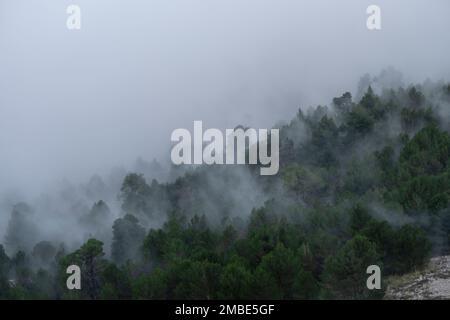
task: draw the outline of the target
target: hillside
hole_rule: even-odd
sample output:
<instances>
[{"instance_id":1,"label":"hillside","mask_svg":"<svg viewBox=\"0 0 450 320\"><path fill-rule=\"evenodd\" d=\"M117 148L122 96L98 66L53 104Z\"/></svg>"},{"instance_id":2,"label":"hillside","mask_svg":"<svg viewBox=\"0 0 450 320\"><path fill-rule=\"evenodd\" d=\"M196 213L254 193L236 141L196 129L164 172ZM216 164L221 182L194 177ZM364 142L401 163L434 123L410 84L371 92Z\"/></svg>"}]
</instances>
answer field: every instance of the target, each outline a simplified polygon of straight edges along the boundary
<instances>
[{"instance_id":1,"label":"hillside","mask_svg":"<svg viewBox=\"0 0 450 320\"><path fill-rule=\"evenodd\" d=\"M431 256L447 255L449 251L450 219L450 84L428 82L423 85L377 89L367 86L356 100L348 91L333 99L331 105L299 110L294 119L276 126L280 131L280 170L276 176L259 176L259 164L235 166L205 165L187 169L171 181L149 179L140 172L129 172L122 181L118 194L107 193L111 188L99 178L89 192L89 199L78 197L75 188L42 197L38 203L17 203L12 209L5 238L0 248L0 298L41 299L382 299L385 289L369 290L366 286L366 268L371 265L379 265L384 278L400 277L399 282L388 290L388 296L435 298L447 295L446 260L434 260L422 278L401 278L426 266ZM66 291L66 268L73 264L79 265L83 273L81 291ZM42 217L51 217L54 229L42 229ZM120 208L111 207L108 199L118 199Z\"/></svg>"}]
</instances>

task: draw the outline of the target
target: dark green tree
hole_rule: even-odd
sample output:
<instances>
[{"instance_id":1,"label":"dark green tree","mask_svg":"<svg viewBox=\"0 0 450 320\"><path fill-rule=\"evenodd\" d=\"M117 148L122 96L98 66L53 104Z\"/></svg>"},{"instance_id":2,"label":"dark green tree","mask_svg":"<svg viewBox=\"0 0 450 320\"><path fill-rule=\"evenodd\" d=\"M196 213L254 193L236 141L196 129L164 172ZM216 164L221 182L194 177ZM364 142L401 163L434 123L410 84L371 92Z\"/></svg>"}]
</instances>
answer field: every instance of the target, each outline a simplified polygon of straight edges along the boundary
<instances>
[{"instance_id":1,"label":"dark green tree","mask_svg":"<svg viewBox=\"0 0 450 320\"><path fill-rule=\"evenodd\" d=\"M120 265L122 265L129 260L138 260L142 258L142 244L145 237L145 230L139 223L138 219L132 215L128 214L116 220L113 225L113 238L111 255L114 262Z\"/></svg>"}]
</instances>

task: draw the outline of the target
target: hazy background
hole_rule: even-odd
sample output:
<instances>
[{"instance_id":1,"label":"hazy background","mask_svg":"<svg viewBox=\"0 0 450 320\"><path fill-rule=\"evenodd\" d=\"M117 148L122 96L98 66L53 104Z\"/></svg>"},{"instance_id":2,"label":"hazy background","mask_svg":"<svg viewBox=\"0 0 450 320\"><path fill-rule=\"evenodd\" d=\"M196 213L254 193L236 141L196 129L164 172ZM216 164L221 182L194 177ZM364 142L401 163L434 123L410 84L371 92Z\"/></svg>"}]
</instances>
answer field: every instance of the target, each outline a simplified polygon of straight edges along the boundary
<instances>
[{"instance_id":1,"label":"hazy background","mask_svg":"<svg viewBox=\"0 0 450 320\"><path fill-rule=\"evenodd\" d=\"M115 166L127 166L138 157L168 159L171 131L180 127L192 128L192 120L202 120L207 127L231 128L241 124L259 128L270 127L280 120L292 118L299 107L328 103L332 98L348 90L355 91L360 77L366 72L376 74L390 65L403 73L406 81L450 80L450 2L446 0L417 1L405 0L368 1L230 0L0 0L0 194L39 194L54 180L66 178L72 181L83 181L95 173L105 173ZM382 8L382 31L369 31L366 27L366 7L375 3ZM82 11L82 30L69 32L66 27L66 9L69 4L78 4Z\"/></svg>"}]
</instances>

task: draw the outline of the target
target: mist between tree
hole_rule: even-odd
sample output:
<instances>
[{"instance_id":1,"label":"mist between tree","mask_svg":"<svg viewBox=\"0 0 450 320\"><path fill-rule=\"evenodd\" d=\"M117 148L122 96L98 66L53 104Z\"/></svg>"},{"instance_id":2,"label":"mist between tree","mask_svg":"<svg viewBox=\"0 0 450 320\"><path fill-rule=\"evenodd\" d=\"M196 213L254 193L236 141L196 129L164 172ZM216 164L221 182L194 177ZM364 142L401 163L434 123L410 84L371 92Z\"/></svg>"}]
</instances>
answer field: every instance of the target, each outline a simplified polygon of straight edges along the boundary
<instances>
[{"instance_id":1,"label":"mist between tree","mask_svg":"<svg viewBox=\"0 0 450 320\"><path fill-rule=\"evenodd\" d=\"M217 299L221 298L256 299L382 298L390 277L418 270L423 267L431 256L449 253L450 217L450 87L449 83L427 81L421 84L405 85L397 72L389 70L376 77L364 76L354 97L349 91L333 99L330 105L300 109L292 119L274 126L279 129L279 173L271 176L260 175L261 164L236 166L210 165L175 166L170 163L138 161L132 170L116 169L107 177L97 175L79 187L68 182L27 203L12 200L2 206L10 211L0 252L0 298L97 299ZM65 286L66 268L73 264L80 265L82 273L82 290L68 291ZM381 266L382 290L368 290L366 286L366 268L371 265Z\"/></svg>"}]
</instances>

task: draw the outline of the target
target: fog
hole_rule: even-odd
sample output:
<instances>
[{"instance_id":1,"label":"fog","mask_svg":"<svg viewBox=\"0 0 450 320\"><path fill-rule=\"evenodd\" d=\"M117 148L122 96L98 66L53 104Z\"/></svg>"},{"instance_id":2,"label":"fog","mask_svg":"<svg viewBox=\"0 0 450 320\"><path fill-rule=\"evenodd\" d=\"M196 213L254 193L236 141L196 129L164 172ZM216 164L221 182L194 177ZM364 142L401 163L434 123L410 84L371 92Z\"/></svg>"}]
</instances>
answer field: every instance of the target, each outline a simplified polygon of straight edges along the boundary
<instances>
[{"instance_id":1,"label":"fog","mask_svg":"<svg viewBox=\"0 0 450 320\"><path fill-rule=\"evenodd\" d=\"M95 173L106 174L114 167L130 168L137 158L169 160L170 134L176 128L192 128L194 120L202 120L207 127L232 128L239 124L261 128L271 127L279 121L291 118L300 107L327 103L345 91L356 92L359 79L366 73L377 74L384 68L392 66L403 74L405 82L421 82L429 78L436 81L450 79L450 60L449 56L450 4L447 0L419 1L384 1L216 0L130 0L126 1L112 0L0 0L0 198L18 200L45 192L53 182L67 179L75 183L82 183ZM81 6L82 28L78 32L66 29L66 8L70 3ZM382 30L370 32L366 27L366 9L371 3L381 6ZM1 212L0 223L8 218L11 211Z\"/></svg>"}]
</instances>

